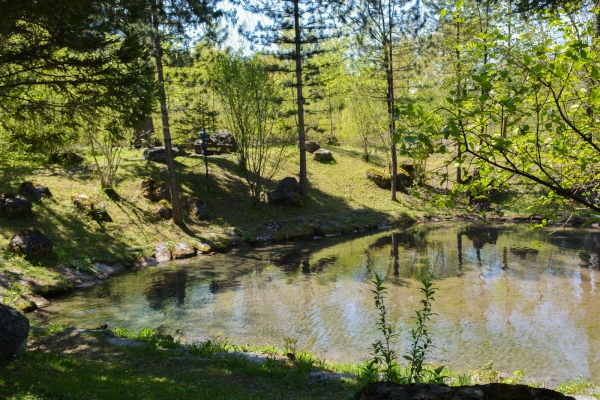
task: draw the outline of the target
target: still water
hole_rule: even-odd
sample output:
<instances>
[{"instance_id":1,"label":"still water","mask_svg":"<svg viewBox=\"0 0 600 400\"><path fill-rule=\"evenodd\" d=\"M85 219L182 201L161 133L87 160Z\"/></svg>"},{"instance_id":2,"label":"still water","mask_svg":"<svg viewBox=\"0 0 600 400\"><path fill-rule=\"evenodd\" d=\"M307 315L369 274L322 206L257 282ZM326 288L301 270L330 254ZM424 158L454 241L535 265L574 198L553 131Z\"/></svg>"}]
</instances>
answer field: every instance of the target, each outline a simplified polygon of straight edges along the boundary
<instances>
[{"instance_id":1,"label":"still water","mask_svg":"<svg viewBox=\"0 0 600 400\"><path fill-rule=\"evenodd\" d=\"M437 315L431 323L435 347L428 361L446 364L457 370L478 369L492 359L496 368L510 372L520 369L527 375L552 382L579 377L595 379L600 378L600 298L596 284L600 259L600 232L593 230L530 231L523 225L482 225L453 223L421 225L357 237L342 237L256 248L240 247L228 254L198 258L121 275L91 289L78 291L44 310L44 322L65 323L80 327L92 327L102 323L134 329L150 327L189 343L225 336L234 343L283 346L285 337L297 339L299 349L309 350L331 361L360 362L368 356L370 345L378 336L371 281L375 273L385 276L389 290L388 307L400 334L397 344L398 352L404 353L415 309L419 306L418 277L431 272L438 288L433 307Z\"/></svg>"}]
</instances>

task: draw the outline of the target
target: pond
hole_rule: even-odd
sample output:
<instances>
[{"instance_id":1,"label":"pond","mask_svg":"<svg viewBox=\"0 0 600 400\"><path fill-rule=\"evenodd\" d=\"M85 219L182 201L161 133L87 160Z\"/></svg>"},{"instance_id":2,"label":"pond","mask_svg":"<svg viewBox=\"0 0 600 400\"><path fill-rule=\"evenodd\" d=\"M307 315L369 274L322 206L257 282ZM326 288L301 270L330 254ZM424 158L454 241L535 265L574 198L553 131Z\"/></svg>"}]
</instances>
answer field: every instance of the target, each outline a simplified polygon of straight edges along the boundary
<instances>
[{"instance_id":1,"label":"pond","mask_svg":"<svg viewBox=\"0 0 600 400\"><path fill-rule=\"evenodd\" d=\"M221 337L240 345L247 344L284 346L284 338L298 339L298 349L306 349L329 361L360 362L368 356L371 343L378 337L371 281L376 273L385 277L389 291L387 305L400 335L397 342L398 353L405 353L415 308L419 308L418 278L431 272L439 289L433 307L437 315L430 324L435 346L428 361L447 364L460 372L481 368L492 359L496 368L509 372L519 369L527 375L552 382L579 377L595 379L600 375L600 299L595 281L600 259L600 233L594 230L570 229L532 231L523 225L509 225L441 223L419 225L391 231L261 247L238 247L228 254L202 257L120 275L96 287L78 291L39 313L44 323L64 323L79 327L92 327L106 322L111 327L141 328L150 327L189 343Z\"/></svg>"}]
</instances>

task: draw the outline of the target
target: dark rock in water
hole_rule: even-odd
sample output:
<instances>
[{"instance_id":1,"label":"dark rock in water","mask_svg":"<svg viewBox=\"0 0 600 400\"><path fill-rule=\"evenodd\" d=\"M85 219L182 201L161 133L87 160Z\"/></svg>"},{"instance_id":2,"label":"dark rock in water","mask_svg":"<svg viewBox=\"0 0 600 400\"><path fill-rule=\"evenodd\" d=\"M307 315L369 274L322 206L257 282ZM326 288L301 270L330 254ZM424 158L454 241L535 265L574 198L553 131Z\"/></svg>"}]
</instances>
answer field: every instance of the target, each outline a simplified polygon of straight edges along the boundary
<instances>
[{"instance_id":1,"label":"dark rock in water","mask_svg":"<svg viewBox=\"0 0 600 400\"><path fill-rule=\"evenodd\" d=\"M166 149L163 147L155 147L144 150L143 155L144 159L148 161L159 162L166 162ZM180 152L177 147L172 147L172 153L174 158L178 156Z\"/></svg>"},{"instance_id":2,"label":"dark rock in water","mask_svg":"<svg viewBox=\"0 0 600 400\"><path fill-rule=\"evenodd\" d=\"M53 247L52 241L45 235L37 229L26 229L13 236L8 246L10 251L19 254L23 254L27 256L39 257L44 256L51 252Z\"/></svg>"},{"instance_id":3,"label":"dark rock in water","mask_svg":"<svg viewBox=\"0 0 600 400\"><path fill-rule=\"evenodd\" d=\"M46 187L37 183L33 182L24 182L18 187L18 192L24 196L39 201L43 199L52 197L50 190Z\"/></svg>"},{"instance_id":4,"label":"dark rock in water","mask_svg":"<svg viewBox=\"0 0 600 400\"><path fill-rule=\"evenodd\" d=\"M270 203L280 202L282 201L286 203L293 204L298 201L296 197L295 198L294 192L298 192L300 189L299 183L297 182L296 178L292 177L284 177L279 183L276 190L266 193L265 197L267 202Z\"/></svg>"},{"instance_id":5,"label":"dark rock in water","mask_svg":"<svg viewBox=\"0 0 600 400\"><path fill-rule=\"evenodd\" d=\"M150 178L146 178L142 183L142 196L152 201L157 202L161 200L169 200L171 199L169 186L165 182L159 181L155 181Z\"/></svg>"},{"instance_id":6,"label":"dark rock in water","mask_svg":"<svg viewBox=\"0 0 600 400\"><path fill-rule=\"evenodd\" d=\"M31 213L32 209L32 205L31 201L24 197L13 192L9 192L0 195L0 214L12 217L21 217L26 216Z\"/></svg>"},{"instance_id":7,"label":"dark rock in water","mask_svg":"<svg viewBox=\"0 0 600 400\"><path fill-rule=\"evenodd\" d=\"M8 359L23 352L25 349L30 329L29 320L16 310L6 305L0 304L0 359Z\"/></svg>"},{"instance_id":8,"label":"dark rock in water","mask_svg":"<svg viewBox=\"0 0 600 400\"><path fill-rule=\"evenodd\" d=\"M174 248L172 254L173 260L182 259L193 257L196 255L196 251L194 247L187 243L176 243L175 245L174 243Z\"/></svg>"},{"instance_id":9,"label":"dark rock in water","mask_svg":"<svg viewBox=\"0 0 600 400\"><path fill-rule=\"evenodd\" d=\"M321 162L326 162L335 161L331 152L325 149L319 149L315 151L314 150L313 157L314 159Z\"/></svg>"},{"instance_id":10,"label":"dark rock in water","mask_svg":"<svg viewBox=\"0 0 600 400\"><path fill-rule=\"evenodd\" d=\"M415 399L426 400L521 400L575 400L575 398L548 389L531 387L523 385L513 385L497 383L482 385L455 387L449 387L444 385L428 384L416 384L404 385L382 382L375 382L364 387L351 399L356 400L411 400Z\"/></svg>"},{"instance_id":11,"label":"dark rock in water","mask_svg":"<svg viewBox=\"0 0 600 400\"><path fill-rule=\"evenodd\" d=\"M319 144L319 143L311 141L307 141L306 140L305 145L306 152L313 153L321 148Z\"/></svg>"},{"instance_id":12,"label":"dark rock in water","mask_svg":"<svg viewBox=\"0 0 600 400\"><path fill-rule=\"evenodd\" d=\"M195 197L194 197L187 200L186 205L189 210L191 215L201 220L204 220L208 218L207 204L203 201Z\"/></svg>"}]
</instances>

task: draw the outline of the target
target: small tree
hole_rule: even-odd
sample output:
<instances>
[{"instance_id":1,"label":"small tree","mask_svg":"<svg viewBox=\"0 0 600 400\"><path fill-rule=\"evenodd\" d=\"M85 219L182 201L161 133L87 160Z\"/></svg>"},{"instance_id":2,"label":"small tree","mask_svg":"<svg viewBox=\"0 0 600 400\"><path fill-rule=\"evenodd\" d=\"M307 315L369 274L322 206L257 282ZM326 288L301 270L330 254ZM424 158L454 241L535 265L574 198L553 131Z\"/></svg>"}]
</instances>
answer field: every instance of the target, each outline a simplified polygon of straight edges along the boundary
<instances>
[{"instance_id":1,"label":"small tree","mask_svg":"<svg viewBox=\"0 0 600 400\"><path fill-rule=\"evenodd\" d=\"M109 189L113 188L117 171L120 165L123 146L125 142L124 131L125 129L122 123L122 119L117 115L111 115L102 129L98 129L98 125L97 121L89 121L86 125L85 129L94 160L96 165L96 169L101 185L102 189ZM97 152L103 157L99 159Z\"/></svg>"},{"instance_id":2,"label":"small tree","mask_svg":"<svg viewBox=\"0 0 600 400\"><path fill-rule=\"evenodd\" d=\"M237 54L220 56L211 72L216 92L223 105L224 111L229 128L236 138L239 147L238 158L242 173L250 189L253 205L258 206L263 190L282 164L284 146L290 141L280 135L278 127L281 99L276 83L265 69L265 65L258 56L250 58Z\"/></svg>"}]
</instances>

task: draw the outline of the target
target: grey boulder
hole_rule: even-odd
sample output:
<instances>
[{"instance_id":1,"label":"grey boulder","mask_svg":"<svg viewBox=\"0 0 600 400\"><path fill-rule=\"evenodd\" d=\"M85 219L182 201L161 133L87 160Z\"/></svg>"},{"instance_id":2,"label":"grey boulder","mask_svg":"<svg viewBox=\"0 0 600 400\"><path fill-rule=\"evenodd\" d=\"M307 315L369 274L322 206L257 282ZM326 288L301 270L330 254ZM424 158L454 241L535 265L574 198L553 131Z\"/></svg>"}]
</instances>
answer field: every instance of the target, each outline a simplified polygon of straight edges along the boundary
<instances>
[{"instance_id":1,"label":"grey boulder","mask_svg":"<svg viewBox=\"0 0 600 400\"><path fill-rule=\"evenodd\" d=\"M326 162L335 161L331 152L325 149L317 149L313 154L313 158L318 161L321 162Z\"/></svg>"},{"instance_id":2,"label":"grey boulder","mask_svg":"<svg viewBox=\"0 0 600 400\"><path fill-rule=\"evenodd\" d=\"M48 188L35 182L31 182L27 181L28 182L24 182L19 186L18 191L23 196L34 199L34 200L39 201L43 199L52 197L52 194Z\"/></svg>"},{"instance_id":3,"label":"grey boulder","mask_svg":"<svg viewBox=\"0 0 600 400\"><path fill-rule=\"evenodd\" d=\"M27 256L40 257L47 255L53 250L53 242L43 233L36 229L28 229L18 233L14 236L12 238L9 243L9 250L18 254L23 254Z\"/></svg>"},{"instance_id":4,"label":"grey boulder","mask_svg":"<svg viewBox=\"0 0 600 400\"><path fill-rule=\"evenodd\" d=\"M148 161L159 162L166 162L166 149L163 147L155 147L144 150L143 155L144 159ZM178 147L172 147L173 158L177 157L180 153Z\"/></svg>"},{"instance_id":5,"label":"grey boulder","mask_svg":"<svg viewBox=\"0 0 600 400\"><path fill-rule=\"evenodd\" d=\"M20 195L13 193L5 193L0 195L0 214L12 217L22 217L27 215L31 213L32 209L32 205L31 201L24 197Z\"/></svg>"},{"instance_id":6,"label":"grey boulder","mask_svg":"<svg viewBox=\"0 0 600 400\"><path fill-rule=\"evenodd\" d=\"M16 355L21 354L25 349L30 329L29 320L16 310L6 305L0 304L0 359L9 359Z\"/></svg>"}]
</instances>

